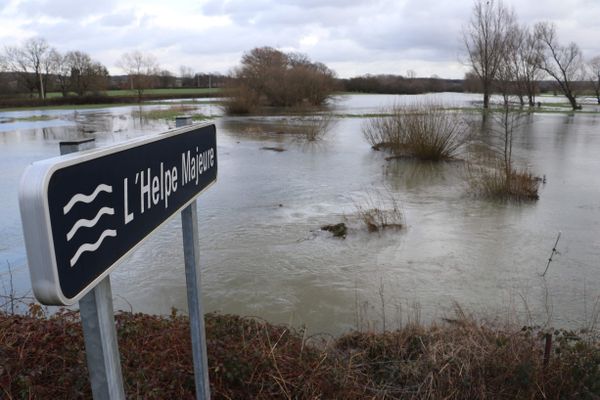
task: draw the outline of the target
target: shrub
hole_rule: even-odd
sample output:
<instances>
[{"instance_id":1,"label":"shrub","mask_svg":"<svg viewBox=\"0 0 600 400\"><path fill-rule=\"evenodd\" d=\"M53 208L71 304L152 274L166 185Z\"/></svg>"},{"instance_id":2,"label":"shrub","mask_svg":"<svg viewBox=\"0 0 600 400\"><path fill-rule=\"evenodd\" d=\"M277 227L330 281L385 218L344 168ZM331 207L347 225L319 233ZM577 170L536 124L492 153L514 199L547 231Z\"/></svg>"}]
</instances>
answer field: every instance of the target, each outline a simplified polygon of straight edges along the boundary
<instances>
[{"instance_id":1,"label":"shrub","mask_svg":"<svg viewBox=\"0 0 600 400\"><path fill-rule=\"evenodd\" d=\"M507 170L503 162L498 160L494 161L490 161L485 165L468 165L468 177L470 188L473 194L486 198L505 200L526 201L534 201L539 199L538 191L540 182L540 178L532 175L529 171L513 169Z\"/></svg>"},{"instance_id":2,"label":"shrub","mask_svg":"<svg viewBox=\"0 0 600 400\"><path fill-rule=\"evenodd\" d=\"M334 88L335 73L323 64L310 61L305 55L293 53L285 53L270 47L263 47L254 49L243 55L240 67L234 70L233 78L230 82L233 94L226 108L226 112L237 113L247 113L259 106L293 107L304 103L315 106L322 105L331 94Z\"/></svg>"},{"instance_id":3,"label":"shrub","mask_svg":"<svg viewBox=\"0 0 600 400\"><path fill-rule=\"evenodd\" d=\"M468 138L469 127L460 114L444 109L441 105L432 104L411 106L395 107L384 115L371 118L363 126L363 135L374 149L388 149L396 156L408 156L420 159L433 161L448 160L454 158Z\"/></svg>"},{"instance_id":4,"label":"shrub","mask_svg":"<svg viewBox=\"0 0 600 400\"><path fill-rule=\"evenodd\" d=\"M358 215L359 219L363 221L369 232L377 232L383 229L390 228L394 228L399 229L403 227L404 217L398 201L388 189L383 193L377 190L374 190L367 193L366 198L362 203L355 203L356 214Z\"/></svg>"}]
</instances>

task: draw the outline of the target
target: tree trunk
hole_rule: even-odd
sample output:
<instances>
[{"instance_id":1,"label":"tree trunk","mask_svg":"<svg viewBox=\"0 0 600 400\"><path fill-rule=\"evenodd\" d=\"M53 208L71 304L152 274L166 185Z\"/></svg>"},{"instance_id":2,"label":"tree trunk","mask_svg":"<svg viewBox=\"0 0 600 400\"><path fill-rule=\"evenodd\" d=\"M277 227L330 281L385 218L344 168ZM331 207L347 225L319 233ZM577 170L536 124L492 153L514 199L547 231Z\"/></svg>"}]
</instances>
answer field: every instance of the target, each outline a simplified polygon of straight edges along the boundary
<instances>
[{"instance_id":1,"label":"tree trunk","mask_svg":"<svg viewBox=\"0 0 600 400\"><path fill-rule=\"evenodd\" d=\"M483 108L485 109L489 108L489 102L490 96L486 88L484 88L483 101Z\"/></svg>"},{"instance_id":2,"label":"tree trunk","mask_svg":"<svg viewBox=\"0 0 600 400\"><path fill-rule=\"evenodd\" d=\"M37 74L36 78L37 80L37 87L39 100L44 98L44 91L42 78L41 74Z\"/></svg>"},{"instance_id":3,"label":"tree trunk","mask_svg":"<svg viewBox=\"0 0 600 400\"><path fill-rule=\"evenodd\" d=\"M575 110L582 109L580 108L582 107L577 104L575 96L574 97L572 93L565 93L565 94L571 105L573 110Z\"/></svg>"}]
</instances>

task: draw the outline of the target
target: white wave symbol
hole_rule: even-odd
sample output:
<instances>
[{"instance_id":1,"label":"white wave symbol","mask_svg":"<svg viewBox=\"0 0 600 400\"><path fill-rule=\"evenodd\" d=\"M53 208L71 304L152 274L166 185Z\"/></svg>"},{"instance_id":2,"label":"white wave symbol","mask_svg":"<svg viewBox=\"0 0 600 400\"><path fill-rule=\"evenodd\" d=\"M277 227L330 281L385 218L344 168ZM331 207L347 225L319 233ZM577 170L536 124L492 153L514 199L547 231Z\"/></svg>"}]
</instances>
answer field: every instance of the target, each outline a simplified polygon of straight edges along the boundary
<instances>
[{"instance_id":1,"label":"white wave symbol","mask_svg":"<svg viewBox=\"0 0 600 400\"><path fill-rule=\"evenodd\" d=\"M85 243L79 247L75 254L70 261L70 266L73 267L84 252L94 252L99 248L106 237L116 237L117 235L116 230L109 230L104 231L100 236L96 242L92 244L90 243Z\"/></svg>"},{"instance_id":2,"label":"white wave symbol","mask_svg":"<svg viewBox=\"0 0 600 400\"><path fill-rule=\"evenodd\" d=\"M81 193L75 194L63 208L63 214L66 215L71 209L74 205L80 202L86 203L90 203L95 200L99 193L104 192L112 193L112 186L104 184L99 184L95 189L92 194L86 195Z\"/></svg>"},{"instance_id":3,"label":"white wave symbol","mask_svg":"<svg viewBox=\"0 0 600 400\"><path fill-rule=\"evenodd\" d=\"M81 219L76 222L66 236L69 242L79 229L83 227L89 228L95 226L99 220L103 215L114 215L115 212L113 208L108 207L104 207L99 210L96 216L92 219Z\"/></svg>"}]
</instances>

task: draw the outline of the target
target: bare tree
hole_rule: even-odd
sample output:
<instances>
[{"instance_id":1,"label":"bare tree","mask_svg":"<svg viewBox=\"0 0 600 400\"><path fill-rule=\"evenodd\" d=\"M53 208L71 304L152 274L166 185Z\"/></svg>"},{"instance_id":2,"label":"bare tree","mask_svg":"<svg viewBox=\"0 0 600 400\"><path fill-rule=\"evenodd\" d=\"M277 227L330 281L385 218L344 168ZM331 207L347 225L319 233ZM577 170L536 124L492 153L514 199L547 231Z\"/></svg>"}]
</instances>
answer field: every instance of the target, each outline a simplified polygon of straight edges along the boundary
<instances>
[{"instance_id":1,"label":"bare tree","mask_svg":"<svg viewBox=\"0 0 600 400\"><path fill-rule=\"evenodd\" d=\"M150 54L145 54L137 50L123 54L117 65L125 71L129 78L131 89L136 91L138 95L138 101L141 101L143 94L145 90L154 86L156 79L156 77L159 73L159 66L154 56Z\"/></svg>"},{"instance_id":2,"label":"bare tree","mask_svg":"<svg viewBox=\"0 0 600 400\"><path fill-rule=\"evenodd\" d=\"M501 157L502 165L507 183L510 181L513 170L512 158L513 140L513 135L515 130L520 124L525 115L522 108L516 108L511 105L511 96L515 94L515 87L519 81L520 65L509 58L506 58L499 67L495 82L495 86L503 97L503 107L492 115L500 128L493 133L500 138L500 146L497 150ZM518 44L519 39L516 35L513 39L517 41L513 45Z\"/></svg>"},{"instance_id":3,"label":"bare tree","mask_svg":"<svg viewBox=\"0 0 600 400\"><path fill-rule=\"evenodd\" d=\"M80 96L84 95L88 92L93 92L105 89L108 72L105 66L98 62L93 60L87 53L80 51L70 51L65 55L66 63L70 71L71 88Z\"/></svg>"},{"instance_id":4,"label":"bare tree","mask_svg":"<svg viewBox=\"0 0 600 400\"><path fill-rule=\"evenodd\" d=\"M488 109L490 97L493 89L493 84L506 52L508 33L515 25L515 16L513 12L505 7L500 1L490 0L477 0L474 6L472 18L467 26L463 28L463 39L471 68L481 82L483 93L483 107Z\"/></svg>"},{"instance_id":5,"label":"bare tree","mask_svg":"<svg viewBox=\"0 0 600 400\"><path fill-rule=\"evenodd\" d=\"M521 88L521 92L527 96L529 106L534 106L535 102L535 96L538 91L538 87L537 82L541 79L542 75L540 68L541 63L539 58L541 53L540 48L540 44L531 28L524 26L520 28L520 44L518 50L516 61L520 65L519 84Z\"/></svg>"},{"instance_id":6,"label":"bare tree","mask_svg":"<svg viewBox=\"0 0 600 400\"><path fill-rule=\"evenodd\" d=\"M86 77L88 73L87 71L90 67L92 63L92 59L87 53L80 51L70 51L65 56L67 63L71 70L70 76L71 78L71 88L80 96L84 95L87 89L88 83Z\"/></svg>"},{"instance_id":7,"label":"bare tree","mask_svg":"<svg viewBox=\"0 0 600 400\"><path fill-rule=\"evenodd\" d=\"M555 25L550 23L542 22L536 24L534 28L536 38L541 44L539 48L540 52L538 59L540 68L556 81L560 89L567 98L574 110L582 108L577 104L575 86L577 81L582 80L583 76L583 60L581 51L576 43L572 42L568 46L563 46L558 43Z\"/></svg>"},{"instance_id":8,"label":"bare tree","mask_svg":"<svg viewBox=\"0 0 600 400\"><path fill-rule=\"evenodd\" d=\"M37 90L40 99L46 98L46 86L49 68L50 68L49 59L50 49L48 44L43 38L33 38L25 41L23 45L19 47L6 47L4 53L4 59L8 69L13 72L17 73L27 88L31 91Z\"/></svg>"},{"instance_id":9,"label":"bare tree","mask_svg":"<svg viewBox=\"0 0 600 400\"><path fill-rule=\"evenodd\" d=\"M63 55L56 51L54 51L51 56L55 67L54 71L55 81L64 98L68 95L71 88L71 69L68 63L65 55Z\"/></svg>"},{"instance_id":10,"label":"bare tree","mask_svg":"<svg viewBox=\"0 0 600 400\"><path fill-rule=\"evenodd\" d=\"M182 65L179 68L182 86L187 87L193 87L194 85L194 72L192 68L188 66Z\"/></svg>"},{"instance_id":11,"label":"bare tree","mask_svg":"<svg viewBox=\"0 0 600 400\"><path fill-rule=\"evenodd\" d=\"M175 87L176 83L176 77L170 71L165 69L166 70L161 70L158 75L159 87L164 88L170 88Z\"/></svg>"},{"instance_id":12,"label":"bare tree","mask_svg":"<svg viewBox=\"0 0 600 400\"><path fill-rule=\"evenodd\" d=\"M587 66L588 79L590 80L593 89L597 99L597 103L600 104L600 56L597 56L588 61Z\"/></svg>"}]
</instances>

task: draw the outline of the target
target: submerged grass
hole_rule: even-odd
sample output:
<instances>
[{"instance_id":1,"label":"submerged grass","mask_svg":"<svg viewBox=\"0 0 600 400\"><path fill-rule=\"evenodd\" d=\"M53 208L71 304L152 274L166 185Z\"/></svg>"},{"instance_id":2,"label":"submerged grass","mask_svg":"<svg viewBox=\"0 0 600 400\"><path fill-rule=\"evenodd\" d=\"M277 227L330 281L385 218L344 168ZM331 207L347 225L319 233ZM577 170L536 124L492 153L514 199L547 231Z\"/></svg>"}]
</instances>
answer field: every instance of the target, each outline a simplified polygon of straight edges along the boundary
<instances>
[{"instance_id":1,"label":"submerged grass","mask_svg":"<svg viewBox=\"0 0 600 400\"><path fill-rule=\"evenodd\" d=\"M479 322L458 312L455 317L429 326L411 323L398 330L380 333L368 332L352 332L330 341L307 336L303 330L297 331L260 320L229 315L206 314L206 324L209 371L212 397L216 399L391 399L594 399L600 397L600 341L589 333L561 331L545 332L531 328L501 327ZM8 399L29 398L33 399L52 398L70 399L91 397L79 317L76 312L62 311L52 316L0 314L0 397ZM162 316L128 313L116 314L116 322L126 394L127 398L194 398L194 384L188 318L178 315ZM552 344L548 350L548 335Z\"/></svg>"},{"instance_id":2,"label":"submerged grass","mask_svg":"<svg viewBox=\"0 0 600 400\"><path fill-rule=\"evenodd\" d=\"M176 105L166 108L137 111L133 112L134 117L138 118L174 120L177 116L186 115L191 116L193 120L203 120L212 118L212 116L208 116L200 113L197 111L196 107L187 105Z\"/></svg>"}]
</instances>

